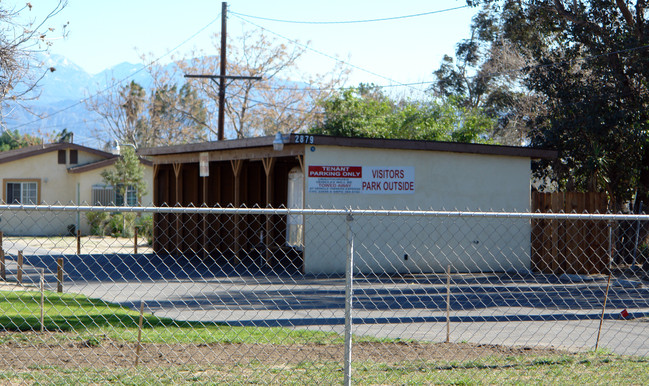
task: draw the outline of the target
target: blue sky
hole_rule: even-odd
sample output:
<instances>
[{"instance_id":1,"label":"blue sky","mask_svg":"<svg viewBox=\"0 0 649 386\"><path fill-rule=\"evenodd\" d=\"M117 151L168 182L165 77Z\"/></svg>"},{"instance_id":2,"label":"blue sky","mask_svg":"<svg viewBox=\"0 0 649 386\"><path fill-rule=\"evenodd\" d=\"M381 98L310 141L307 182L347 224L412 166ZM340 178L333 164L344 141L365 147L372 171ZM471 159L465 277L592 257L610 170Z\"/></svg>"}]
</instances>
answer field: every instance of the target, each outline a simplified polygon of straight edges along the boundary
<instances>
[{"instance_id":1,"label":"blue sky","mask_svg":"<svg viewBox=\"0 0 649 386\"><path fill-rule=\"evenodd\" d=\"M391 17L443 10L465 6L465 0L348 1L333 0L321 1L288 1L230 0L229 5L228 34L234 37L244 30L256 28L255 24L284 37L298 40L325 54L338 57L379 77L354 68L348 84L353 85L362 82L384 85L394 82L406 83L428 81L445 53L452 53L455 45L460 39L469 37L469 22L476 9L466 8L406 19L367 23L324 25L280 23L237 16L235 13L287 20L320 21L360 20ZM68 36L65 40L55 40L50 52L63 55L93 75L122 62L138 63L140 53L151 53L155 57L162 56L214 21L211 25L174 51L175 55L182 56L197 48L216 54L211 35L220 30L221 1L177 0L113 0L109 1L69 0L69 5L49 24L57 28L69 21ZM299 64L301 71L312 74L326 71L334 66L334 60L309 50ZM41 15L55 4L54 0L32 0L33 8L31 15ZM278 36L278 41L293 44ZM24 4L20 1L13 1L17 6Z\"/></svg>"}]
</instances>

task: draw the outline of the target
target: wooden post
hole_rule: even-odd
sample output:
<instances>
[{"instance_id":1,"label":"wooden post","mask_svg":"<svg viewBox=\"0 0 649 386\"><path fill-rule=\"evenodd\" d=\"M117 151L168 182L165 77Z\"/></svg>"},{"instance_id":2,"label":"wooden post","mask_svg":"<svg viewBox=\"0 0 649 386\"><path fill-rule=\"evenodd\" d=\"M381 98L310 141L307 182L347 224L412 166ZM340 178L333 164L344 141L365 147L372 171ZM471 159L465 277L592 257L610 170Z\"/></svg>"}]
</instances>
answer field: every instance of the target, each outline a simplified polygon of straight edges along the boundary
<instances>
[{"instance_id":1,"label":"wooden post","mask_svg":"<svg viewBox=\"0 0 649 386\"><path fill-rule=\"evenodd\" d=\"M266 195L266 208L271 208L271 200L272 196L271 183L272 172L275 160L275 158L263 158L262 160L266 177L266 183L265 187ZM265 224L265 264L268 264L270 259L271 250L270 250L272 238L271 236L272 228L272 215L266 215Z\"/></svg>"},{"instance_id":2,"label":"wooden post","mask_svg":"<svg viewBox=\"0 0 649 386\"><path fill-rule=\"evenodd\" d=\"M138 340L136 350L135 367L137 367L139 363L141 347L141 339L143 324L143 317L144 303L145 302L141 301L140 308L139 322L138 329Z\"/></svg>"},{"instance_id":3,"label":"wooden post","mask_svg":"<svg viewBox=\"0 0 649 386\"><path fill-rule=\"evenodd\" d=\"M0 249L4 249L3 244L3 233L4 232L0 231Z\"/></svg>"},{"instance_id":4,"label":"wooden post","mask_svg":"<svg viewBox=\"0 0 649 386\"><path fill-rule=\"evenodd\" d=\"M40 303L40 333L44 332L44 267L40 272L40 292L41 296Z\"/></svg>"},{"instance_id":5,"label":"wooden post","mask_svg":"<svg viewBox=\"0 0 649 386\"><path fill-rule=\"evenodd\" d=\"M6 281L6 274L5 255L4 250L0 248L0 279Z\"/></svg>"},{"instance_id":6,"label":"wooden post","mask_svg":"<svg viewBox=\"0 0 649 386\"><path fill-rule=\"evenodd\" d=\"M240 206L240 173L242 166L243 161L240 159L236 160L231 160L231 164L233 171L235 181L234 182L234 207L237 208ZM239 255L241 247L240 242L240 216L237 212L234 216L234 245L235 263L239 263Z\"/></svg>"},{"instance_id":7,"label":"wooden post","mask_svg":"<svg viewBox=\"0 0 649 386\"><path fill-rule=\"evenodd\" d=\"M22 285L23 277L23 265L24 261L23 252L22 250L18 251L17 264L17 281L19 285Z\"/></svg>"},{"instance_id":8,"label":"wooden post","mask_svg":"<svg viewBox=\"0 0 649 386\"><path fill-rule=\"evenodd\" d=\"M58 258L57 261L57 292L62 294L63 290L63 280L64 266L64 262L63 258Z\"/></svg>"},{"instance_id":9,"label":"wooden post","mask_svg":"<svg viewBox=\"0 0 649 386\"><path fill-rule=\"evenodd\" d=\"M182 198L181 182L181 177L182 163L174 163L173 168L175 176L176 204L182 206ZM175 249L177 253L181 253L181 220L182 214L176 214L176 219L175 242Z\"/></svg>"},{"instance_id":10,"label":"wooden post","mask_svg":"<svg viewBox=\"0 0 649 386\"><path fill-rule=\"evenodd\" d=\"M79 255L81 254L81 231L79 230L77 230L76 242L77 246L77 250L76 254Z\"/></svg>"},{"instance_id":11,"label":"wooden post","mask_svg":"<svg viewBox=\"0 0 649 386\"><path fill-rule=\"evenodd\" d=\"M446 343L450 343L450 298L451 290L450 292L451 270L451 265L448 265L447 270L447 287L446 310Z\"/></svg>"},{"instance_id":12,"label":"wooden post","mask_svg":"<svg viewBox=\"0 0 649 386\"><path fill-rule=\"evenodd\" d=\"M559 261L560 257L559 254L559 240L560 242L559 233L559 221L555 219L551 219L551 269L553 273L558 273L562 265ZM560 213L563 209L563 201L561 193L554 193L551 197L551 209L553 214Z\"/></svg>"},{"instance_id":13,"label":"wooden post","mask_svg":"<svg viewBox=\"0 0 649 386\"><path fill-rule=\"evenodd\" d=\"M135 227L134 228L134 254L138 254L138 230L137 226Z\"/></svg>"},{"instance_id":14,"label":"wooden post","mask_svg":"<svg viewBox=\"0 0 649 386\"><path fill-rule=\"evenodd\" d=\"M161 222L161 215L158 213L152 213L153 225L153 247L154 251L159 251L159 230ZM158 177L159 168L159 164L153 164L153 176L154 186L160 186L162 183ZM152 194L153 202L153 206L161 206L159 194L158 189L154 188Z\"/></svg>"},{"instance_id":15,"label":"wooden post","mask_svg":"<svg viewBox=\"0 0 649 386\"><path fill-rule=\"evenodd\" d=\"M207 244L208 239L207 234L207 214L203 214L201 219L202 231L202 241L201 239L203 257L208 257ZM208 205L208 181L209 181L208 177L202 177L202 198L203 204L206 208Z\"/></svg>"}]
</instances>

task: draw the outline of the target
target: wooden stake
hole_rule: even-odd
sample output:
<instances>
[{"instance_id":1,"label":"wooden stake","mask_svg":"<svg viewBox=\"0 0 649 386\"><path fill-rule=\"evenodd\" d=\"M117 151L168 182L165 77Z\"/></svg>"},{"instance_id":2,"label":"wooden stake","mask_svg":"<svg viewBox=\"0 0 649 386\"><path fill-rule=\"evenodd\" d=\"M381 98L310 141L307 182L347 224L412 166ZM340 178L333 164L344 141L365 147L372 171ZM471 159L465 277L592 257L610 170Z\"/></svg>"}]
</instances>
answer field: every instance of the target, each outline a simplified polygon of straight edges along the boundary
<instances>
[{"instance_id":1,"label":"wooden stake","mask_svg":"<svg viewBox=\"0 0 649 386\"><path fill-rule=\"evenodd\" d=\"M81 247L81 231L79 230L77 230L76 243L77 241L77 255L80 255Z\"/></svg>"},{"instance_id":2,"label":"wooden stake","mask_svg":"<svg viewBox=\"0 0 649 386\"><path fill-rule=\"evenodd\" d=\"M135 367L137 367L139 363L141 347L141 339L143 324L143 319L144 303L145 302L141 301L140 308L139 324L138 331L138 341L136 349Z\"/></svg>"},{"instance_id":3,"label":"wooden stake","mask_svg":"<svg viewBox=\"0 0 649 386\"><path fill-rule=\"evenodd\" d=\"M63 258L58 258L57 261L57 292L62 294L63 290L63 280L64 266L64 262Z\"/></svg>"},{"instance_id":4,"label":"wooden stake","mask_svg":"<svg viewBox=\"0 0 649 386\"><path fill-rule=\"evenodd\" d=\"M138 254L138 229L136 226L134 229L134 254Z\"/></svg>"},{"instance_id":5,"label":"wooden stake","mask_svg":"<svg viewBox=\"0 0 649 386\"><path fill-rule=\"evenodd\" d=\"M451 292L450 292L451 270L451 265L448 265L447 270L447 288L446 311L446 343L450 343L450 296Z\"/></svg>"},{"instance_id":6,"label":"wooden stake","mask_svg":"<svg viewBox=\"0 0 649 386\"><path fill-rule=\"evenodd\" d=\"M6 281L6 270L5 255L4 250L0 248L0 278L5 281Z\"/></svg>"},{"instance_id":7,"label":"wooden stake","mask_svg":"<svg viewBox=\"0 0 649 386\"><path fill-rule=\"evenodd\" d=\"M23 277L23 264L24 262L23 251L18 251L17 264L18 267L17 272L17 281L19 285L22 285Z\"/></svg>"},{"instance_id":8,"label":"wooden stake","mask_svg":"<svg viewBox=\"0 0 649 386\"><path fill-rule=\"evenodd\" d=\"M43 268L40 272L40 291L41 295L40 306L40 333L44 332L44 279L44 270Z\"/></svg>"}]
</instances>

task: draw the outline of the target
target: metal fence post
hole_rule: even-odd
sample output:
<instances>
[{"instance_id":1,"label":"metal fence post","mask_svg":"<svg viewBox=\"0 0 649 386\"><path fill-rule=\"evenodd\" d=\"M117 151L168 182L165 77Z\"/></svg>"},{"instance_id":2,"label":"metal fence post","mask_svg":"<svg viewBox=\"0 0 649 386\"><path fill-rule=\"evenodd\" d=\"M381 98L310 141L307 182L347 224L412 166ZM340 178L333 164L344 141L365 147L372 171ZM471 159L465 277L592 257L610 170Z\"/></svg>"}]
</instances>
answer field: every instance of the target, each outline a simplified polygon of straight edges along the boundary
<instances>
[{"instance_id":1,"label":"metal fence post","mask_svg":"<svg viewBox=\"0 0 649 386\"><path fill-rule=\"evenodd\" d=\"M351 385L351 366L352 344L352 296L353 292L352 288L353 282L353 274L354 240L354 235L352 227L353 219L351 209L346 218L347 226L347 236L348 246L346 266L345 304L345 345L344 368L345 385Z\"/></svg>"}]
</instances>

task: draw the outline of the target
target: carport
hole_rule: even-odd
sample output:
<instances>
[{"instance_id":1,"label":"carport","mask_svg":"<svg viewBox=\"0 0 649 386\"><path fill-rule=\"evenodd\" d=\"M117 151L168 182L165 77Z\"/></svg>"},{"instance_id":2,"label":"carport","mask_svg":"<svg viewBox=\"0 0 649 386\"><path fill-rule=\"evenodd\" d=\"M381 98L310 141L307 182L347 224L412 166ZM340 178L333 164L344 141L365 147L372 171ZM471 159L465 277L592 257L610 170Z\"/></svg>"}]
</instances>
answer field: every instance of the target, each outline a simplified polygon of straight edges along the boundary
<instances>
[{"instance_id":1,"label":"carport","mask_svg":"<svg viewBox=\"0 0 649 386\"><path fill-rule=\"evenodd\" d=\"M154 163L154 183L153 200L155 206L262 207L287 207L288 174L291 169L300 168L303 163L304 146L286 144L281 150L274 150L271 137L237 140L145 149L139 154L151 156ZM301 266L299 261L282 261L289 255L295 256L297 251L286 246L286 216L244 215L154 214L154 251L176 254L197 254L218 257L233 263L252 253L264 253L266 260L277 254L277 263Z\"/></svg>"}]
</instances>

